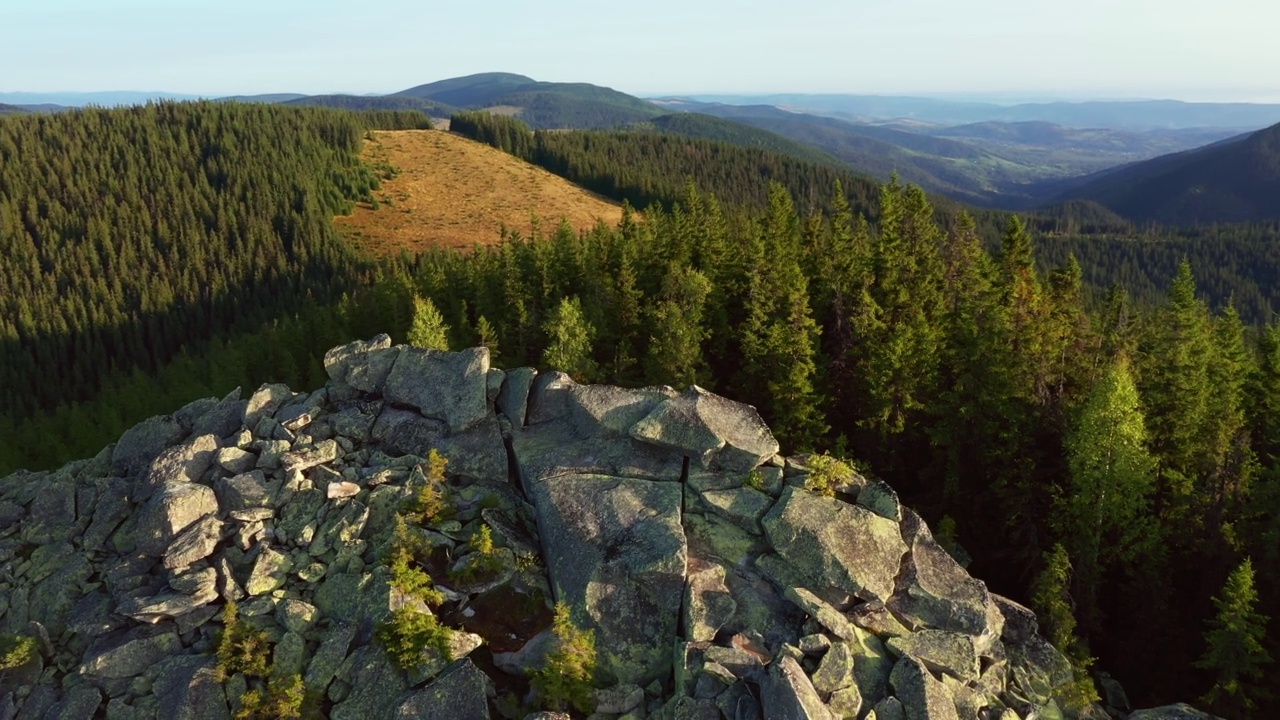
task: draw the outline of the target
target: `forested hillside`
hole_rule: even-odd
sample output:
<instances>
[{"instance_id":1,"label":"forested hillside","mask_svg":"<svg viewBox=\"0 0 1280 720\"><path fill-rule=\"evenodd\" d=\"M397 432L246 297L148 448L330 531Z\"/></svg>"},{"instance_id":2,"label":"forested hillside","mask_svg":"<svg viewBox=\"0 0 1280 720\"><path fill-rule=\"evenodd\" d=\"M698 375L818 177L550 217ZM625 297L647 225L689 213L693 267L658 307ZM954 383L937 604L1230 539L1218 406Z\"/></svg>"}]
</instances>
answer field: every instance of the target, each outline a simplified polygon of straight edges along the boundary
<instances>
[{"instance_id":1,"label":"forested hillside","mask_svg":"<svg viewBox=\"0 0 1280 720\"><path fill-rule=\"evenodd\" d=\"M1071 197L1094 200L1135 221L1183 225L1280 220L1280 124L1243 138L1226 141L1196 150L1161 157L1100 175L1097 179L1069 192Z\"/></svg>"},{"instance_id":2,"label":"forested hillside","mask_svg":"<svg viewBox=\"0 0 1280 720\"><path fill-rule=\"evenodd\" d=\"M1207 231L1188 264L1163 245L1156 263L1133 238L1107 237L1133 256L1077 245L1076 209L1104 230L1114 219L1088 205L1035 221L1055 235L1042 242L1014 217L940 212L920 188L876 184L828 167L709 141L640 133L531 133L518 122L460 114L455 128L646 209L581 234L564 225L465 253L441 250L393 259L365 271L336 240L330 218L377 183L356 157L366 127L420 121L421 114L372 116L265 106L205 103L0 120L0 264L3 273L4 401L17 410L0 431L0 473L16 464L52 466L85 448L97 449L131 422L257 378L313 387L324 377L314 358L344 338L378 333L454 347L487 344L501 366L561 367L579 380L635 385L696 383L757 407L785 445L833 451L890 482L996 590L1037 607L1046 633L1082 670L1093 665L1119 678L1139 706L1201 697L1226 717L1269 717L1262 651L1280 658L1280 627L1223 608L1276 608L1280 590L1280 324L1251 331L1232 307L1206 302L1201 275L1224 289L1251 271L1257 257L1230 257L1231 230ZM1113 278L1132 268L1169 299L1135 304L1123 288L1090 300L1080 259L1094 249ZM1242 634L1264 639L1252 655L1231 652ZM999 217L1006 222L989 252L981 229ZM1259 226L1245 231L1238 248L1277 229ZM1236 276L1206 264L1241 265ZM1042 272L1045 254L1062 258Z\"/></svg>"},{"instance_id":3,"label":"forested hillside","mask_svg":"<svg viewBox=\"0 0 1280 720\"><path fill-rule=\"evenodd\" d=\"M11 429L62 405L93 398L112 375L153 374L183 348L231 331L246 331L314 304L336 301L356 280L356 266L331 227L331 218L376 187L377 177L357 159L362 136L371 127L416 127L426 120L421 114L356 114L229 103L160 104L114 110L91 109L56 115L14 116L0 121L0 288L0 404L0 427Z\"/></svg>"}]
</instances>

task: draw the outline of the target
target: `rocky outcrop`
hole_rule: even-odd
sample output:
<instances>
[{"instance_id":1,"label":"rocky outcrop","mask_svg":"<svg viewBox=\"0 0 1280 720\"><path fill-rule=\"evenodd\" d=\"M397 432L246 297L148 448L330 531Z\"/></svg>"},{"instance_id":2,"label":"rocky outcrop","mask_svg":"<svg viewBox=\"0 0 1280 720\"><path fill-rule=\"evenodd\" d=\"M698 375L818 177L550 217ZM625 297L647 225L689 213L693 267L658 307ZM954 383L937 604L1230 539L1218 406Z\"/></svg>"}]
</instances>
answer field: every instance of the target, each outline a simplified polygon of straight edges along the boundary
<instances>
[{"instance_id":1,"label":"rocky outcrop","mask_svg":"<svg viewBox=\"0 0 1280 720\"><path fill-rule=\"evenodd\" d=\"M600 718L864 718L918 720L1057 717L1056 691L1071 679L1069 663L1038 635L1033 613L990 592L951 558L887 484L840 477L838 497L809 491L809 458L784 456L755 409L694 387L684 391L579 385L562 373L492 369L484 348L448 353L394 345L383 336L333 349L324 358L331 382L308 394L269 384L249 395L206 399L141 423L96 457L45 473L20 473L0 479L0 631L40 638L38 658L0 679L0 717L225 718L237 711L253 678L217 676L215 652L227 602L236 601L242 623L266 632L276 673L298 676L324 716L336 718L519 718L526 674L542 667L552 646L550 607L564 602L575 625L594 633L597 653L595 706ZM410 528L445 603L433 610L395 586L385 560L398 512L425 487L432 451L447 458L444 514ZM434 613L450 630L447 654L431 646L408 672L394 664L372 630L398 609ZM473 539L486 529L497 548L478 575Z\"/></svg>"}]
</instances>

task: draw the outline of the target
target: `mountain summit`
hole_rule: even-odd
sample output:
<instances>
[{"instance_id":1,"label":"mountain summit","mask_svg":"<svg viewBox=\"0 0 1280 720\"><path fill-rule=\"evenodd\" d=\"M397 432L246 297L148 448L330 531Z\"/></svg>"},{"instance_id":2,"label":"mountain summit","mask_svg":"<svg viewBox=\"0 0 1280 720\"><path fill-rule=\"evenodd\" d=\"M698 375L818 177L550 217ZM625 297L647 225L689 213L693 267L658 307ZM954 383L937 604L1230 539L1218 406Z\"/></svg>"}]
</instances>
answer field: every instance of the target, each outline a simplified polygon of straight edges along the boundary
<instances>
[{"instance_id":1,"label":"mountain summit","mask_svg":"<svg viewBox=\"0 0 1280 720\"><path fill-rule=\"evenodd\" d=\"M1059 691L1071 681L1070 663L1038 634L1035 615L971 577L889 487L825 456L784 456L754 408L703 391L579 385L563 373L492 369L485 347L453 353L393 345L384 336L332 349L324 359L331 382L310 394L266 384L250 396L201 400L139 424L98 455L50 473L19 473L0 480L0 548L7 562L0 616L6 630L31 638L0 681L0 712L6 717L295 717L300 709L338 719L490 718L491 708L518 719L525 703L650 718L908 718L912 720L1059 717Z\"/></svg>"}]
</instances>

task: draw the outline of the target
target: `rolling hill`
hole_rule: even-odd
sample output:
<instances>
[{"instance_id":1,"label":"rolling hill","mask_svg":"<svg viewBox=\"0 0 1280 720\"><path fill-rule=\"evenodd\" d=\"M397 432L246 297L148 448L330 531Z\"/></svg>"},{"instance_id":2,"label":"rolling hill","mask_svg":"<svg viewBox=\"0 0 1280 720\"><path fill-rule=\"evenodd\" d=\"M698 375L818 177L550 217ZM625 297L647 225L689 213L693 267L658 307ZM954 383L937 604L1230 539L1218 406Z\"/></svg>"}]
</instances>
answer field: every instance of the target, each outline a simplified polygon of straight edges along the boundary
<instances>
[{"instance_id":1,"label":"rolling hill","mask_svg":"<svg viewBox=\"0 0 1280 720\"><path fill-rule=\"evenodd\" d=\"M1235 138L1195 150L1164 156L1105 173L1069 192L1066 197L1096 201L1130 220L1185 225L1231 222L1249 222L1280 219L1280 124L1241 138Z\"/></svg>"},{"instance_id":2,"label":"rolling hill","mask_svg":"<svg viewBox=\"0 0 1280 720\"><path fill-rule=\"evenodd\" d=\"M391 97L416 98L473 110L485 109L517 116L532 128L592 128L615 127L660 116L664 112L651 103L612 89L584 83L563 83L541 82L525 76L506 73L486 73L421 85L397 93Z\"/></svg>"},{"instance_id":3,"label":"rolling hill","mask_svg":"<svg viewBox=\"0 0 1280 720\"><path fill-rule=\"evenodd\" d=\"M613 226L621 219L621 206L591 193L562 178L490 146L446 131L376 131L363 148L363 160L385 172L381 188L373 194L378 202L359 205L352 214L334 219L339 232L354 246L375 254L396 254L403 250L419 251L433 247L469 248L499 242L503 226L526 233L533 215L543 219L545 230L551 230L562 217L576 230L591 228L599 219Z\"/></svg>"},{"instance_id":4,"label":"rolling hill","mask_svg":"<svg viewBox=\"0 0 1280 720\"><path fill-rule=\"evenodd\" d=\"M7 115L25 114L28 111L23 108L11 105L4 104L0 104L0 116Z\"/></svg>"}]
</instances>

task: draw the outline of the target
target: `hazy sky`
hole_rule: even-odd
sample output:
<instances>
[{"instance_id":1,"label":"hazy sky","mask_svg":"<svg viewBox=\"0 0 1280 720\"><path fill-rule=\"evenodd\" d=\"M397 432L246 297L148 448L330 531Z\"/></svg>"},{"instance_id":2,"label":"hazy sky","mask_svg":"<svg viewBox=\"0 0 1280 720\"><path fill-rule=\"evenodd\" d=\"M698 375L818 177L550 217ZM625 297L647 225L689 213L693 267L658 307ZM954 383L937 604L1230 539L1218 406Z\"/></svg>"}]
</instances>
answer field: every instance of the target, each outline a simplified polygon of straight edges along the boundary
<instances>
[{"instance_id":1,"label":"hazy sky","mask_svg":"<svg viewBox=\"0 0 1280 720\"><path fill-rule=\"evenodd\" d=\"M636 94L720 92L979 93L1031 92L1041 96L1168 97L1192 100L1280 101L1280 3L1273 0L782 0L654 0L622 3L581 0L380 0L0 0L0 91L159 90L208 94L279 92L392 92L446 77L497 70L521 73L543 80L593 82Z\"/></svg>"}]
</instances>

